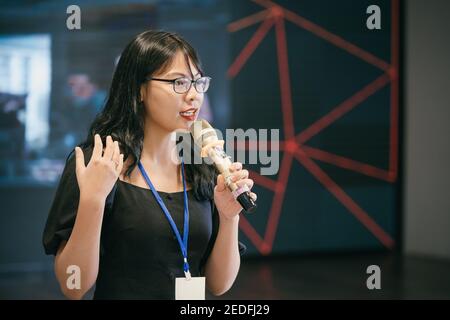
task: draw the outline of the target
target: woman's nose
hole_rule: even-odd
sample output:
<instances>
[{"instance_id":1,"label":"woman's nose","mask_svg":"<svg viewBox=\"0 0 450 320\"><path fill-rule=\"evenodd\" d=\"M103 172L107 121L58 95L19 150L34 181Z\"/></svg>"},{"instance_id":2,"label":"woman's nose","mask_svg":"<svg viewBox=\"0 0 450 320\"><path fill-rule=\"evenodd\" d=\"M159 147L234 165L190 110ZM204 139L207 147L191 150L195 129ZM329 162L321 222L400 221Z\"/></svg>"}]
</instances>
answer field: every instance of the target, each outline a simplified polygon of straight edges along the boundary
<instances>
[{"instance_id":1,"label":"woman's nose","mask_svg":"<svg viewBox=\"0 0 450 320\"><path fill-rule=\"evenodd\" d=\"M190 88L186 94L186 100L190 101L199 100L202 94L197 92L197 89L196 91L195 87L193 82Z\"/></svg>"}]
</instances>

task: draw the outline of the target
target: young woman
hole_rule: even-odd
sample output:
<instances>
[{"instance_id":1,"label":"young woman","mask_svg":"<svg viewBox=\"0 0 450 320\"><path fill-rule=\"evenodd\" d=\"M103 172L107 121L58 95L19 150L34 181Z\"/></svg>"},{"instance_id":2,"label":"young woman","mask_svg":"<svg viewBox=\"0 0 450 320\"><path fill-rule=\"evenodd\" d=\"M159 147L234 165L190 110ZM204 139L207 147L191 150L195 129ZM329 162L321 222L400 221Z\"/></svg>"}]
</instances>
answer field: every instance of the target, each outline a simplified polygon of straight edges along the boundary
<instances>
[{"instance_id":1,"label":"young woman","mask_svg":"<svg viewBox=\"0 0 450 320\"><path fill-rule=\"evenodd\" d=\"M55 273L64 294L71 299L81 299L90 288L96 285L94 299L175 299L176 278L205 277L206 286L213 295L221 295L231 288L239 270L241 245L238 240L239 214L242 208L225 185L223 177L212 166L205 164L191 164L173 160L177 149L175 133L180 130L187 131L197 116L210 81L204 74L195 50L177 34L161 31L147 31L136 36L125 48L117 65L105 107L92 124L86 141L75 149L75 156L69 154L49 215L43 237L46 253L55 255ZM247 185L250 190L254 184L240 163L234 162L232 168L234 181L240 186ZM80 276L78 286L76 281L69 286L78 269ZM255 201L256 194L250 193Z\"/></svg>"}]
</instances>

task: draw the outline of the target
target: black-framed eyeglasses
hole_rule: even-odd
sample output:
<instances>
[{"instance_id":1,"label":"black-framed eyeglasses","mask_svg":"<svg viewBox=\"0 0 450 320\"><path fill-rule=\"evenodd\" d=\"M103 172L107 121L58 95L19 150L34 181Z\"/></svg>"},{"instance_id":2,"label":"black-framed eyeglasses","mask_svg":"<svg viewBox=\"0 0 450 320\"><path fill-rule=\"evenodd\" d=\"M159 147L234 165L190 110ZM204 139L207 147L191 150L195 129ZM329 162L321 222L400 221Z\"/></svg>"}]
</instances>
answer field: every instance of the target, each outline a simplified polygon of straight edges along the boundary
<instances>
[{"instance_id":1,"label":"black-framed eyeglasses","mask_svg":"<svg viewBox=\"0 0 450 320\"><path fill-rule=\"evenodd\" d=\"M173 84L173 90L177 93L182 94L188 92L193 84L195 89L199 93L205 93L208 89L210 84L211 78L206 76L199 78L195 80L192 80L186 77L182 77L170 80L168 79L152 78L150 77L145 80L151 80L167 82Z\"/></svg>"}]
</instances>

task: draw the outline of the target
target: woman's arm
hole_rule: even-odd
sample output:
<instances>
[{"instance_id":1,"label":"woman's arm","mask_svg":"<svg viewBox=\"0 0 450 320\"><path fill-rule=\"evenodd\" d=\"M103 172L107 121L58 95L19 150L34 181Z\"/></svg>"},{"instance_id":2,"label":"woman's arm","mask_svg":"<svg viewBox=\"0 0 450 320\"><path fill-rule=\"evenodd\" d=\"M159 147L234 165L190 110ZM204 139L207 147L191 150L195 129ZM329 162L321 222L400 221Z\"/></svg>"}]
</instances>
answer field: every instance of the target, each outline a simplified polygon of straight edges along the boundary
<instances>
[{"instance_id":1,"label":"woman's arm","mask_svg":"<svg viewBox=\"0 0 450 320\"><path fill-rule=\"evenodd\" d=\"M240 265L240 257L238 245L238 234L239 216L237 215L231 218L227 218L220 214L219 213L220 221L217 237L214 246L206 264L205 270L206 284L210 292L216 296L221 295L228 291L234 283L238 273Z\"/></svg>"},{"instance_id":2,"label":"woman's arm","mask_svg":"<svg viewBox=\"0 0 450 320\"><path fill-rule=\"evenodd\" d=\"M109 135L106 139L106 147L102 153L103 146L100 136L96 133L93 152L89 163L85 167L85 158L83 152L78 146L75 150L76 154L76 173L80 194L79 204L76 218L72 232L67 243L61 244L55 259L55 272L61 288L65 296L71 299L81 299L84 295L96 282L99 266L100 244L100 237L106 198L116 182L123 167L123 156L120 152L118 141L114 142ZM67 268L72 265L78 267L80 271L80 289L72 289L67 286L67 281L71 275L67 273Z\"/></svg>"},{"instance_id":3,"label":"woman's arm","mask_svg":"<svg viewBox=\"0 0 450 320\"><path fill-rule=\"evenodd\" d=\"M240 265L240 258L238 240L239 215L242 210L241 206L230 191L226 186L223 174L218 174L217 181L214 191L214 200L219 216L219 227L214 246L208 259L205 268L206 284L209 290L215 295L219 295L223 294L230 289L236 278ZM242 163L236 162L229 167L232 174L232 180L240 187L246 186L250 191L253 186L253 180L248 178L249 172L246 170L242 170ZM251 192L250 195L255 202L258 196L255 193Z\"/></svg>"},{"instance_id":4,"label":"woman's arm","mask_svg":"<svg viewBox=\"0 0 450 320\"><path fill-rule=\"evenodd\" d=\"M81 299L90 288L95 284L98 273L99 264L100 238L104 207L105 203L103 199L94 197L80 196L80 200L76 219L72 233L68 241L61 243L55 259L55 273L62 291L67 298L76 300ZM68 267L72 265L79 267L80 273L80 289L70 289L66 283L71 275L68 271Z\"/></svg>"}]
</instances>

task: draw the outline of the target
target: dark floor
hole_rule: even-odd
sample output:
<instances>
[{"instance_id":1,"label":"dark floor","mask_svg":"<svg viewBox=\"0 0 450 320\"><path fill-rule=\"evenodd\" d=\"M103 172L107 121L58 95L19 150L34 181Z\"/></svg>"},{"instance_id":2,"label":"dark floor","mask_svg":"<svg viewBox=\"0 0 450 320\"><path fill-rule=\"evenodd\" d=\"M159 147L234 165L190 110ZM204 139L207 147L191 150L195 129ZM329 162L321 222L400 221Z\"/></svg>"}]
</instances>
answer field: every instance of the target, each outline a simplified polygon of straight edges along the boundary
<instances>
[{"instance_id":1,"label":"dark floor","mask_svg":"<svg viewBox=\"0 0 450 320\"><path fill-rule=\"evenodd\" d=\"M221 297L208 296L209 299L450 299L450 261L419 257L411 257L399 258L394 255L380 254L334 254L296 257L284 257L265 259L246 259L242 261L240 273L232 289ZM20 273L0 272L0 299L63 299L52 271L48 271ZM368 265L378 265L381 270L381 290L368 290L365 282L369 276L366 272Z\"/></svg>"}]
</instances>

